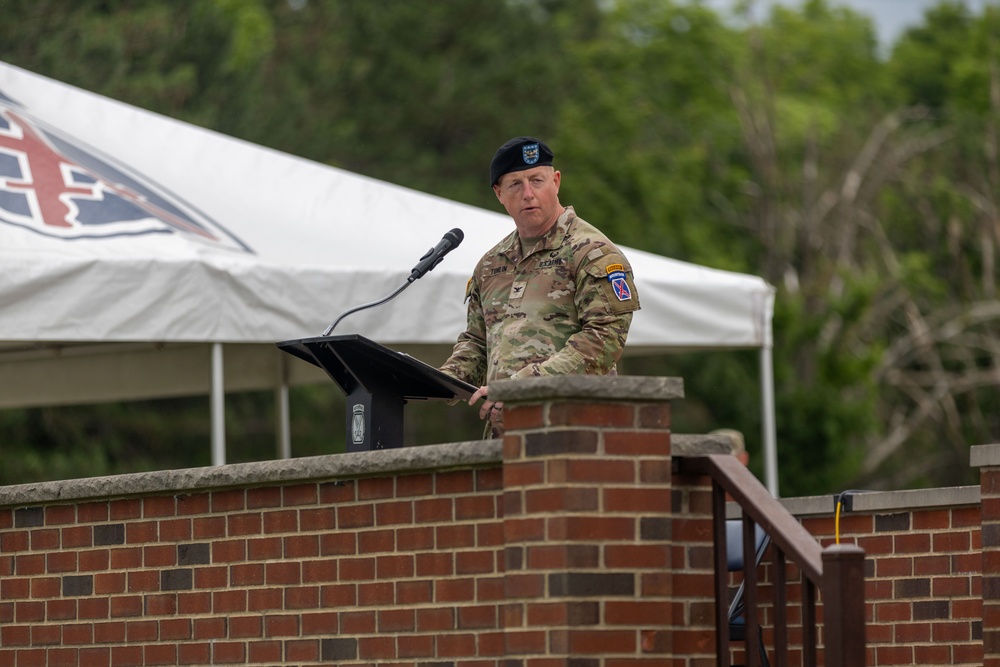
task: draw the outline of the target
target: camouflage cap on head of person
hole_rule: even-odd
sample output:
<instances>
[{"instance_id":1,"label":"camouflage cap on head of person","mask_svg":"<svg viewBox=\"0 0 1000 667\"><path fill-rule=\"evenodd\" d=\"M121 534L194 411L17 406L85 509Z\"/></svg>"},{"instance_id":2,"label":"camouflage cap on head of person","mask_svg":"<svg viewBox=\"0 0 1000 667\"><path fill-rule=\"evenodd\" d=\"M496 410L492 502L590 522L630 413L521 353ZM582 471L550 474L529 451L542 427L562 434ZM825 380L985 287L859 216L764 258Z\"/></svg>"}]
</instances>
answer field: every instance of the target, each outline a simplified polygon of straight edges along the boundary
<instances>
[{"instance_id":1,"label":"camouflage cap on head of person","mask_svg":"<svg viewBox=\"0 0 1000 667\"><path fill-rule=\"evenodd\" d=\"M502 175L512 172L525 170L540 166L552 166L554 154L545 143L533 137L521 136L509 140L498 149L493 157L490 167L490 180L491 187L496 185Z\"/></svg>"}]
</instances>

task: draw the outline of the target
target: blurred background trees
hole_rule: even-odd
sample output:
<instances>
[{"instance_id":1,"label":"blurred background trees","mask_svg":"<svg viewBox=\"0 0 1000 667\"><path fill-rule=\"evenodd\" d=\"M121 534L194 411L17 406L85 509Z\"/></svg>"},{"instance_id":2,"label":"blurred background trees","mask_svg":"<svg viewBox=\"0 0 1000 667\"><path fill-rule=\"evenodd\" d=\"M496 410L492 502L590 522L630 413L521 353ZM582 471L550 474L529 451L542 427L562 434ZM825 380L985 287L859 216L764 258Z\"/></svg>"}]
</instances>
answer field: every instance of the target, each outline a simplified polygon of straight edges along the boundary
<instances>
[{"instance_id":1,"label":"blurred background trees","mask_svg":"<svg viewBox=\"0 0 1000 667\"><path fill-rule=\"evenodd\" d=\"M623 244L709 266L761 275L777 288L774 329L781 495L825 493L849 487L896 488L972 483L967 448L1000 438L1000 305L996 293L1000 184L1000 7L974 14L959 1L941 2L893 45L879 45L870 18L824 0L775 7L763 21L750 21L746 1L724 15L702 3L667 0L436 0L430 3L383 0L77 0L7 0L0 29L0 60L97 93L266 146L475 205L496 208L485 176L492 151L509 136L533 133L550 141L564 175L562 199ZM105 406L0 412L1 483L208 464L207 406L203 397ZM761 463L757 360L751 351L624 360L622 372L683 376L688 397L675 407L675 432L701 432L723 427L743 430L758 474ZM334 387L307 387L293 391L293 454L327 453L342 445L341 400ZM270 395L229 397L229 459L234 461L273 457L273 419ZM447 407L414 414L411 436L416 443L480 437L472 411Z\"/></svg>"}]
</instances>

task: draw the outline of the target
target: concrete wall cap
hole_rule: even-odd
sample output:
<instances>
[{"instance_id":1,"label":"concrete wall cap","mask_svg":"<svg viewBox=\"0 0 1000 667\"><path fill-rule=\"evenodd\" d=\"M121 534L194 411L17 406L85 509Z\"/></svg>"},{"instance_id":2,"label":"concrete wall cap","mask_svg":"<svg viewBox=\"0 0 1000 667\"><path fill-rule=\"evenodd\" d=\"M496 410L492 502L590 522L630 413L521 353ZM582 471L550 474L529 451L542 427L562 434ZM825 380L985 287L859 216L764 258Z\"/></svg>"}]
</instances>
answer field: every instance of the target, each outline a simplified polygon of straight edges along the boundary
<instances>
[{"instance_id":1,"label":"concrete wall cap","mask_svg":"<svg viewBox=\"0 0 1000 667\"><path fill-rule=\"evenodd\" d=\"M489 399L513 403L552 399L593 399L614 401L664 402L684 397L682 378L666 377L632 376L560 375L496 381L490 384Z\"/></svg>"},{"instance_id":2,"label":"concrete wall cap","mask_svg":"<svg viewBox=\"0 0 1000 667\"><path fill-rule=\"evenodd\" d=\"M672 456L689 457L705 456L715 454L730 454L732 450L731 442L728 436L720 434L679 434L673 433L671 437L671 450Z\"/></svg>"},{"instance_id":3,"label":"concrete wall cap","mask_svg":"<svg viewBox=\"0 0 1000 667\"><path fill-rule=\"evenodd\" d=\"M413 472L485 467L502 464L502 443L496 439L358 452L198 468L169 470L59 481L45 482L0 487L0 507L18 507L45 503L78 501L86 499L202 491L224 488L260 486L298 482L317 482Z\"/></svg>"},{"instance_id":4,"label":"concrete wall cap","mask_svg":"<svg viewBox=\"0 0 1000 667\"><path fill-rule=\"evenodd\" d=\"M853 513L883 513L979 505L980 501L980 486L962 486L909 490L885 491L859 491L853 498ZM792 515L799 517L821 515L831 515L835 513L835 493L826 495L781 499L779 500ZM727 517L732 518L739 517L739 506L727 506Z\"/></svg>"},{"instance_id":5,"label":"concrete wall cap","mask_svg":"<svg viewBox=\"0 0 1000 667\"><path fill-rule=\"evenodd\" d=\"M987 467L1000 466L1000 444L987 444L970 447L970 467Z\"/></svg>"}]
</instances>

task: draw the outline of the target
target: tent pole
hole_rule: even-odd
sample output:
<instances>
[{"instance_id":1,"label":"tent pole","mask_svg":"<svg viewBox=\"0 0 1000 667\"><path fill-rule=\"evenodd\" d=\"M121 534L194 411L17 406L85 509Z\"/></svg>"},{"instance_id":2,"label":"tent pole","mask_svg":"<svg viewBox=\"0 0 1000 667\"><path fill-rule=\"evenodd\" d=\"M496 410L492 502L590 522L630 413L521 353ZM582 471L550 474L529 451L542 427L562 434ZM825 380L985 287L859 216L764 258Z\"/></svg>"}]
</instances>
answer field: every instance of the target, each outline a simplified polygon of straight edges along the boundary
<instances>
[{"instance_id":1,"label":"tent pole","mask_svg":"<svg viewBox=\"0 0 1000 667\"><path fill-rule=\"evenodd\" d=\"M277 355L277 370L278 376L275 391L276 413L276 454L279 459L291 459L290 412L287 359L288 355L278 350L274 350Z\"/></svg>"},{"instance_id":2,"label":"tent pole","mask_svg":"<svg viewBox=\"0 0 1000 667\"><path fill-rule=\"evenodd\" d=\"M770 346L765 345L760 348L760 366L762 401L762 432L764 448L764 471L765 485L769 491L775 498L779 497L777 470L775 403L772 350Z\"/></svg>"},{"instance_id":3,"label":"tent pole","mask_svg":"<svg viewBox=\"0 0 1000 667\"><path fill-rule=\"evenodd\" d=\"M224 387L223 344L215 341L212 345L211 398L211 432L212 466L218 466L224 465L226 461Z\"/></svg>"}]
</instances>

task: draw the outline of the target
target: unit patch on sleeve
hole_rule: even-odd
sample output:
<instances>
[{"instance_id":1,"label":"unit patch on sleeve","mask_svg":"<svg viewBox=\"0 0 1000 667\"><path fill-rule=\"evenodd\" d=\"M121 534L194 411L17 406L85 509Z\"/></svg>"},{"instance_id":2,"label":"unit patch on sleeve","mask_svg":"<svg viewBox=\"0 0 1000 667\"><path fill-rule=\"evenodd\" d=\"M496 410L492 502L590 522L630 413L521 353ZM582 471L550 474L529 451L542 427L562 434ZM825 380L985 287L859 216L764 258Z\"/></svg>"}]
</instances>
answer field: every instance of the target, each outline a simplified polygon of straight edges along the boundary
<instances>
[{"instance_id":1,"label":"unit patch on sleeve","mask_svg":"<svg viewBox=\"0 0 1000 667\"><path fill-rule=\"evenodd\" d=\"M608 274L608 280L611 284L615 295L619 301L628 301L632 299L631 291L626 280L626 275L624 271L616 271Z\"/></svg>"}]
</instances>

